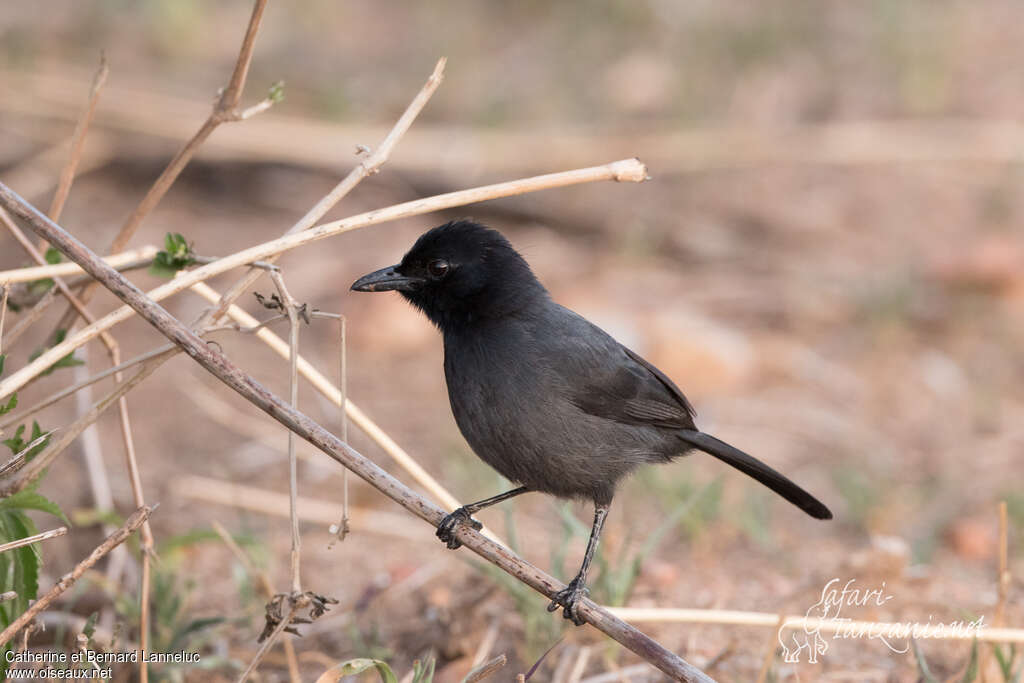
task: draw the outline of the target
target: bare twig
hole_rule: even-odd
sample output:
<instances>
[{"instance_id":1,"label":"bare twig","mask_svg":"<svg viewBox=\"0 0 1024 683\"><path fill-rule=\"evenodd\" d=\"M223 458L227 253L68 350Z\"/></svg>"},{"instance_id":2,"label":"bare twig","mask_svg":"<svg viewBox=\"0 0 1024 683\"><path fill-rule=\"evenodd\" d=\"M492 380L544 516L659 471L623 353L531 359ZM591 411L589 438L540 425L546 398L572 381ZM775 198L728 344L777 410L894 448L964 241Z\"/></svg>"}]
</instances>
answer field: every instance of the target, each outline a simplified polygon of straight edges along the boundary
<instances>
[{"instance_id":1,"label":"bare twig","mask_svg":"<svg viewBox=\"0 0 1024 683\"><path fill-rule=\"evenodd\" d=\"M292 594L302 593L300 569L301 539L299 529L299 521L297 511L298 484L297 479L297 463L294 432L288 430L287 439L287 448L289 468L289 501L291 540L291 555L290 559ZM280 296L281 306L288 317L290 330L289 343L290 348L289 365L289 400L292 408L297 409L298 399L298 379L297 364L299 341L299 322L298 311L300 307L288 291L280 271L274 270L269 274Z\"/></svg>"},{"instance_id":2,"label":"bare twig","mask_svg":"<svg viewBox=\"0 0 1024 683\"><path fill-rule=\"evenodd\" d=\"M9 292L9 287L5 285L0 285L0 354L2 354L3 348L3 334L7 308Z\"/></svg>"},{"instance_id":3,"label":"bare twig","mask_svg":"<svg viewBox=\"0 0 1024 683\"><path fill-rule=\"evenodd\" d=\"M41 541L62 536L68 532L68 528L63 526L51 530L20 539L0 544L0 553L5 552Z\"/></svg>"},{"instance_id":4,"label":"bare twig","mask_svg":"<svg viewBox=\"0 0 1024 683\"><path fill-rule=\"evenodd\" d=\"M0 594L0 603L7 602L15 599L18 597L18 593L15 591L8 591Z\"/></svg>"},{"instance_id":5,"label":"bare twig","mask_svg":"<svg viewBox=\"0 0 1024 683\"><path fill-rule=\"evenodd\" d=\"M69 193L83 151L86 134L94 116L100 92L108 76L109 68L105 57L101 51L100 64L91 84L87 105L78 120L72 138L70 155L60 174L58 185L47 214L52 220L58 221Z\"/></svg>"},{"instance_id":6,"label":"bare twig","mask_svg":"<svg viewBox=\"0 0 1024 683\"><path fill-rule=\"evenodd\" d=\"M67 574L62 577L52 588L0 633L0 646L5 644L37 615L48 607L52 602L69 588L91 567L114 548L126 540L150 515L156 507L143 506L134 512L127 521Z\"/></svg>"},{"instance_id":7,"label":"bare twig","mask_svg":"<svg viewBox=\"0 0 1024 683\"><path fill-rule=\"evenodd\" d=\"M280 619L273 631L264 639L259 649L246 669L237 679L238 683L244 683L255 670L266 654L273 646L278 638L290 624L298 609L297 605L292 605L284 617Z\"/></svg>"},{"instance_id":8,"label":"bare twig","mask_svg":"<svg viewBox=\"0 0 1024 683\"><path fill-rule=\"evenodd\" d=\"M151 301L156 302L223 272L270 257L321 239L371 225L471 203L570 185L606 180L641 182L647 177L646 167L636 159L627 159L600 166L544 175L444 194L391 206L315 227L300 233L291 234L241 251L195 270L180 272L175 279L145 294ZM0 399L18 389L57 360L87 342L101 332L131 316L133 310L125 305L45 352L41 356L0 383ZM0 205L28 221L27 202L0 182Z\"/></svg>"},{"instance_id":9,"label":"bare twig","mask_svg":"<svg viewBox=\"0 0 1024 683\"><path fill-rule=\"evenodd\" d=\"M341 410L341 438L345 443L349 442L348 432L347 403L347 381L346 318L342 315L338 317L339 323L339 378L340 396L337 404ZM330 548L336 540L343 541L350 531L349 506L349 469L342 469L342 511L340 519L333 531L333 537L328 547Z\"/></svg>"},{"instance_id":10,"label":"bare twig","mask_svg":"<svg viewBox=\"0 0 1024 683\"><path fill-rule=\"evenodd\" d=\"M249 401L352 471L393 500L436 527L446 515L443 510L420 496L336 437L309 417L297 411L257 382L152 300L119 273L105 264L83 244L0 184L0 199L27 221L34 231L83 268L208 371ZM669 675L684 681L710 681L709 677L639 631L588 599L583 599L577 610L581 617ZM456 530L457 539L474 552L549 598L565 586L526 562L507 549L491 541L467 525Z\"/></svg>"},{"instance_id":11,"label":"bare twig","mask_svg":"<svg viewBox=\"0 0 1024 683\"><path fill-rule=\"evenodd\" d=\"M80 276L85 273L78 265L72 262L63 263L0 271L0 283L12 283L29 282L45 278L50 278L74 276ZM109 265L120 270L127 266L151 262L159 250L156 246L149 245L115 254L104 259Z\"/></svg>"}]
</instances>

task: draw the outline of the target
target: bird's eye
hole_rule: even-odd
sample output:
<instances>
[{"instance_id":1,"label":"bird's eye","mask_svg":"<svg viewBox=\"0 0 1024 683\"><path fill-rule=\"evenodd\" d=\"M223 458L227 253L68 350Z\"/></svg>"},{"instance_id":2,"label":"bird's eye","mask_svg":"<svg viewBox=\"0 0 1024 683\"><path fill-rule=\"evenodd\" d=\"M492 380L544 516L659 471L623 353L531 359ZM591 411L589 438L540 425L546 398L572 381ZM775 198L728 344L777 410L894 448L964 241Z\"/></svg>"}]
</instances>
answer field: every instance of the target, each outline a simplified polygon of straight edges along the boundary
<instances>
[{"instance_id":1,"label":"bird's eye","mask_svg":"<svg viewBox=\"0 0 1024 683\"><path fill-rule=\"evenodd\" d=\"M430 276L435 279L441 279L447 274L450 269L450 265L446 260L437 259L439 260L434 260L428 263L427 269Z\"/></svg>"}]
</instances>

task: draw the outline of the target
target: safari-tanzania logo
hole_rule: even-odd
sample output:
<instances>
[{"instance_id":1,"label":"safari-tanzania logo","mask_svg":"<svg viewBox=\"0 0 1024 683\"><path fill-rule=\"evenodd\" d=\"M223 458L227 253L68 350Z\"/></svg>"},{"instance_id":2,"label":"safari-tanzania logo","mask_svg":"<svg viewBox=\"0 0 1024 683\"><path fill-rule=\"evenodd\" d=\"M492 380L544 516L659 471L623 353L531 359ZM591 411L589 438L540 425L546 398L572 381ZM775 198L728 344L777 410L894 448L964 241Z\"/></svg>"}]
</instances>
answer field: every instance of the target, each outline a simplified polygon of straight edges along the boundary
<instances>
[{"instance_id":1,"label":"safari-tanzania logo","mask_svg":"<svg viewBox=\"0 0 1024 683\"><path fill-rule=\"evenodd\" d=\"M888 623L857 621L842 615L843 609L847 607L883 606L895 597L886 593L884 581L880 587L864 589L855 587L856 579L850 579L840 587L840 578L834 578L824 586L819 600L808 609L799 629L780 629L778 638L785 662L794 663L801 661L801 655L806 652L807 662L814 663L828 651L828 640L822 633L831 634L831 640L862 638L879 640L895 653L905 653L909 650L908 638L921 639L957 632L968 639L985 628L984 617L968 622L932 623L930 615L927 622L900 622Z\"/></svg>"}]
</instances>

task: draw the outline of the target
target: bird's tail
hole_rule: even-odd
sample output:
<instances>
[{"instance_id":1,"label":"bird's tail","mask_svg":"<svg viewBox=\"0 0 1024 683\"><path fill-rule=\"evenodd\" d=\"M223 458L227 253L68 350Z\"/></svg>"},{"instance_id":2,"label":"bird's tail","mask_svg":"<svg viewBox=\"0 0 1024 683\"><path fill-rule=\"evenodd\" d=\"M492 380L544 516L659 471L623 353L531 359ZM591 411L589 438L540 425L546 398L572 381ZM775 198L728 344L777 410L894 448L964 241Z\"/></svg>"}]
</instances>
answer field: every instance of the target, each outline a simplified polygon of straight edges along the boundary
<instances>
[{"instance_id":1,"label":"bird's tail","mask_svg":"<svg viewBox=\"0 0 1024 683\"><path fill-rule=\"evenodd\" d=\"M813 517L819 519L832 519L832 513L827 507L810 494L783 475L762 462L742 451L710 435L694 430L681 430L676 434L686 443L721 460L765 485Z\"/></svg>"}]
</instances>

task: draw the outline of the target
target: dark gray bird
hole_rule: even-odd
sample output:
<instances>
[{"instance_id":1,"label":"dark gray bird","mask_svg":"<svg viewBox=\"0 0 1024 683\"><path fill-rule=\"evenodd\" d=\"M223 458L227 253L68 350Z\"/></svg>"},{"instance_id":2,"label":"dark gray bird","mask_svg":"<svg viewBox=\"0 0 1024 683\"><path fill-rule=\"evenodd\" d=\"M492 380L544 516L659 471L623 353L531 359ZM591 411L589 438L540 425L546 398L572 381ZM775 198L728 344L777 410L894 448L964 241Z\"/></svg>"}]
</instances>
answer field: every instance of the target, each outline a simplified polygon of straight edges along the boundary
<instances>
[{"instance_id":1,"label":"dark gray bird","mask_svg":"<svg viewBox=\"0 0 1024 683\"><path fill-rule=\"evenodd\" d=\"M395 290L422 311L443 333L445 374L452 411L460 430L477 455L520 488L461 507L445 518L436 533L451 549L461 546L453 533L458 523L482 527L471 515L488 506L529 491L592 500L596 508L592 530L580 572L547 608L552 611L562 605L565 618L582 623L575 606L584 594L587 572L618 482L640 464L668 462L695 449L705 451L759 481L815 518L831 519L828 508L789 479L753 457L695 428L693 407L674 383L654 366L579 315L553 302L524 259L499 232L465 219L442 225L422 235L399 264L362 276L351 289L370 292Z\"/></svg>"}]
</instances>

